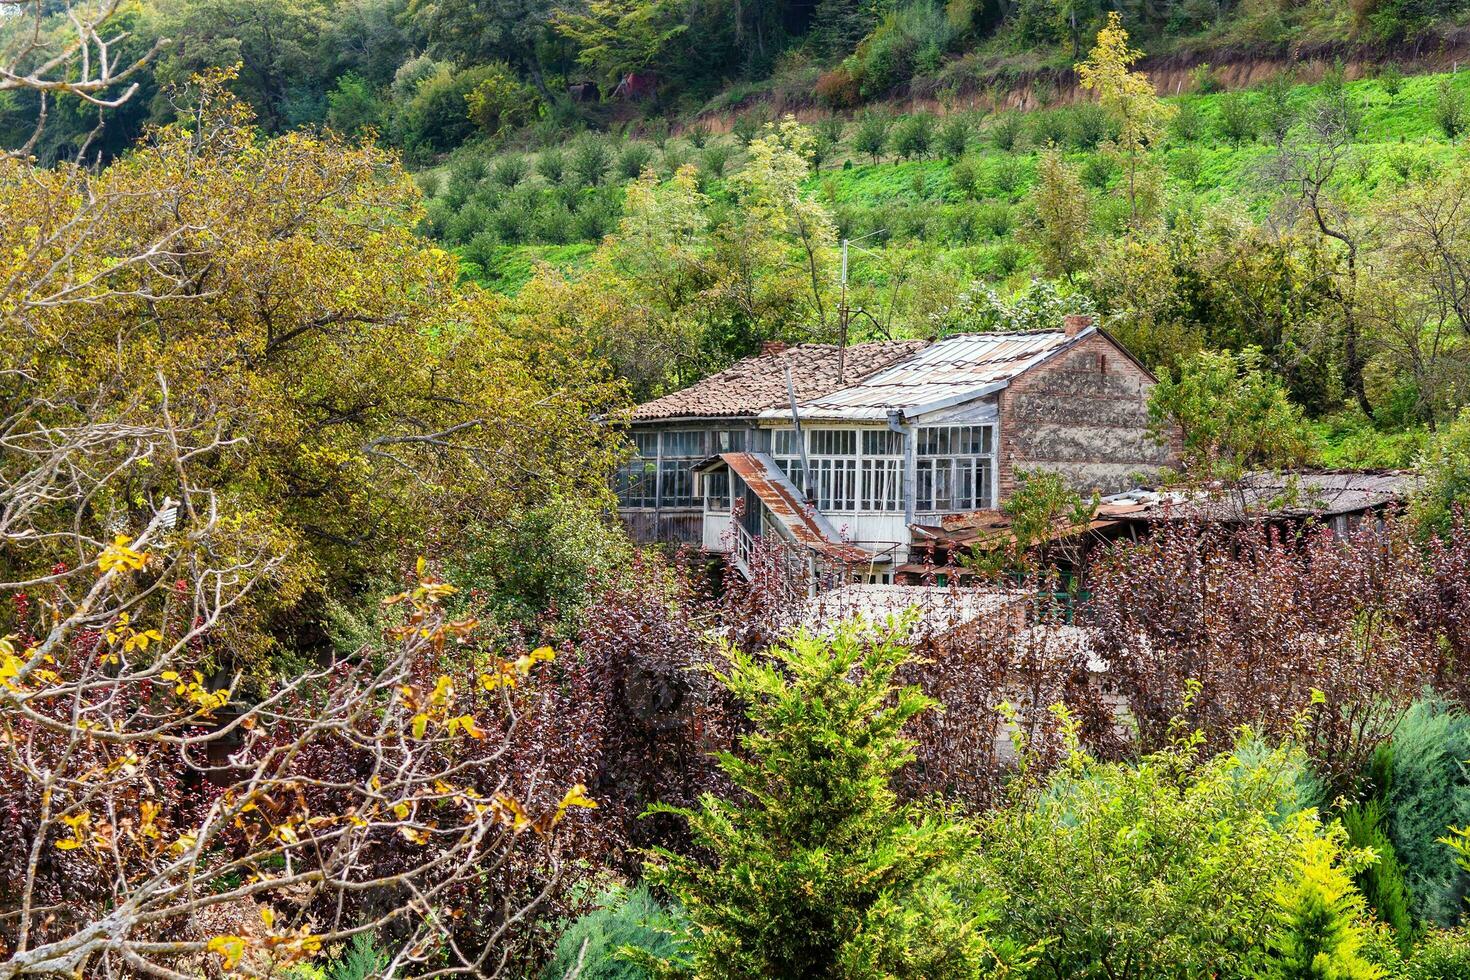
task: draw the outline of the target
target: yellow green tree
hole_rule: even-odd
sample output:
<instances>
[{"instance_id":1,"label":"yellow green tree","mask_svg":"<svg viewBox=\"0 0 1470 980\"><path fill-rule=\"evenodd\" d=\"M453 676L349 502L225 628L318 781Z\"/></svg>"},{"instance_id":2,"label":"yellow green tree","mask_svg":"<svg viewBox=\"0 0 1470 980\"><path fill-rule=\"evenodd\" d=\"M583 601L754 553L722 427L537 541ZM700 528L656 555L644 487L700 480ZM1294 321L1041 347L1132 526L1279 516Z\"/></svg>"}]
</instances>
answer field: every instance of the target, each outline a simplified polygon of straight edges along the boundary
<instances>
[{"instance_id":1,"label":"yellow green tree","mask_svg":"<svg viewBox=\"0 0 1470 980\"><path fill-rule=\"evenodd\" d=\"M1097 94L1100 103L1114 118L1118 128L1118 136L1104 145L1104 150L1119 162L1124 176L1123 187L1130 210L1130 227L1136 230L1156 212L1161 180L1149 152L1162 139L1167 123L1178 110L1160 99L1146 74L1131 70L1143 53L1129 46L1129 39L1118 12L1109 12L1107 25L1099 32L1096 43L1087 60L1075 66L1082 87Z\"/></svg>"},{"instance_id":2,"label":"yellow green tree","mask_svg":"<svg viewBox=\"0 0 1470 980\"><path fill-rule=\"evenodd\" d=\"M613 452L598 417L616 417L623 391L567 337L508 317L501 299L458 284L454 258L418 238L419 194L395 159L380 150L304 133L262 140L247 108L227 94L227 75L203 79L182 122L154 131L134 152L99 172L0 163L0 188L9 204L0 220L0 313L8 340L0 354L0 410L24 432L48 432L84 421L153 426L166 411L170 426L218 434L190 466L239 540L282 556L270 589L251 594L259 619L230 641L236 657L268 652L273 615L310 613L314 599L345 593L397 564L404 550L434 549L470 523L489 526L509 512L566 491L599 499ZM88 502L75 519L94 529L126 523L151 501L177 492L178 474L144 459ZM101 470L120 461L100 452L87 463ZM14 453L0 467L27 464Z\"/></svg>"}]
</instances>

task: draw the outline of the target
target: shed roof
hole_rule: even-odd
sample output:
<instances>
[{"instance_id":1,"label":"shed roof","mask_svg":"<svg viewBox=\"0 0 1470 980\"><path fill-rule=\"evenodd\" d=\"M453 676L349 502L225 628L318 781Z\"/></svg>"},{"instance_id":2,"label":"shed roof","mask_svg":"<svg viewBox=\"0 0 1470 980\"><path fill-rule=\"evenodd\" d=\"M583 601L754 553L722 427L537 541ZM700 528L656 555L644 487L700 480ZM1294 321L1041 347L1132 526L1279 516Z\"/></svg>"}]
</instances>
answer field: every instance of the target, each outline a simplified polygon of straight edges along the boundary
<instances>
[{"instance_id":1,"label":"shed roof","mask_svg":"<svg viewBox=\"0 0 1470 980\"><path fill-rule=\"evenodd\" d=\"M773 353L747 358L682 390L639 405L632 415L635 422L687 418L751 417L788 404L785 374L789 366L798 401L816 398L871 375L924 349L929 343L923 340L877 341L847 347L842 383L837 382L839 346L826 344L802 344Z\"/></svg>"},{"instance_id":2,"label":"shed roof","mask_svg":"<svg viewBox=\"0 0 1470 980\"><path fill-rule=\"evenodd\" d=\"M1069 337L1063 329L956 335L939 340L908 357L853 384L800 400L799 409L803 419L865 421L884 420L892 410L913 417L978 398L1005 387L1013 378L1098 331L1090 326ZM783 411L766 411L762 418L785 417Z\"/></svg>"},{"instance_id":3,"label":"shed roof","mask_svg":"<svg viewBox=\"0 0 1470 980\"><path fill-rule=\"evenodd\" d=\"M1264 471L1248 473L1238 484L1215 492L1176 490L1132 490L1104 498L1099 508L1099 517L1148 521L1190 519L1233 521L1311 517L1326 518L1404 504L1423 482L1415 472L1399 470L1366 471L1301 470L1278 473Z\"/></svg>"},{"instance_id":4,"label":"shed roof","mask_svg":"<svg viewBox=\"0 0 1470 980\"><path fill-rule=\"evenodd\" d=\"M887 562L888 556L875 554L843 540L826 516L808 504L797 489L768 455L759 453L733 452L719 455L719 459L738 475L760 500L772 517L783 526L793 541L839 563L851 565Z\"/></svg>"}]
</instances>

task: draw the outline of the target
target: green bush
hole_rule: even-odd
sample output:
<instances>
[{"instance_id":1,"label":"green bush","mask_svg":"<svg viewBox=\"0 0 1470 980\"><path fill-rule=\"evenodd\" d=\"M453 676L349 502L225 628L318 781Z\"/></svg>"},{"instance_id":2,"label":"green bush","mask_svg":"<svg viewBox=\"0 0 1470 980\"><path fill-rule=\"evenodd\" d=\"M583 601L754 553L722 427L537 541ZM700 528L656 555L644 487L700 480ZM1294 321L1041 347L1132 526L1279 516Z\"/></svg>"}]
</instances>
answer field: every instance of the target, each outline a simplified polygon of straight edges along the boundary
<instances>
[{"instance_id":1,"label":"green bush","mask_svg":"<svg viewBox=\"0 0 1470 980\"><path fill-rule=\"evenodd\" d=\"M561 183L567 171L567 162L565 153L560 148L550 148L540 153L535 164L536 172L549 183L555 185Z\"/></svg>"},{"instance_id":2,"label":"green bush","mask_svg":"<svg viewBox=\"0 0 1470 980\"><path fill-rule=\"evenodd\" d=\"M904 118L895 129L893 140L893 150L904 159L922 158L928 155L934 140L934 121L932 116L926 113L919 113Z\"/></svg>"},{"instance_id":3,"label":"green bush","mask_svg":"<svg viewBox=\"0 0 1470 980\"><path fill-rule=\"evenodd\" d=\"M1012 195L1020 189L1024 176L1023 168L1020 162L1012 157L1004 157L997 161L992 171L992 184L1000 192L1007 195Z\"/></svg>"},{"instance_id":4,"label":"green bush","mask_svg":"<svg viewBox=\"0 0 1470 980\"><path fill-rule=\"evenodd\" d=\"M1470 976L1470 935L1463 930L1432 930L1423 938L1405 964L1402 976L1406 980L1462 980Z\"/></svg>"},{"instance_id":5,"label":"green bush","mask_svg":"<svg viewBox=\"0 0 1470 980\"><path fill-rule=\"evenodd\" d=\"M1296 119L1297 113L1291 99L1291 87L1287 79L1279 75L1261 88L1259 99L1259 120L1266 137L1277 143L1284 141Z\"/></svg>"},{"instance_id":6,"label":"green bush","mask_svg":"<svg viewBox=\"0 0 1470 980\"><path fill-rule=\"evenodd\" d=\"M1087 102L1073 107L1068 114L1068 133L1072 145L1081 150L1091 150L1116 137L1116 128L1112 119L1104 109L1096 103Z\"/></svg>"},{"instance_id":7,"label":"green bush","mask_svg":"<svg viewBox=\"0 0 1470 980\"><path fill-rule=\"evenodd\" d=\"M514 189L523 183L531 175L531 168L524 158L518 155L510 154L498 158L492 166L490 177L491 181L496 185L507 190Z\"/></svg>"},{"instance_id":8,"label":"green bush","mask_svg":"<svg viewBox=\"0 0 1470 980\"><path fill-rule=\"evenodd\" d=\"M1406 948L1412 944L1415 931L1402 865L1383 825L1384 809L1380 799L1371 799L1362 804L1351 805L1344 810L1341 821L1348 835L1349 844L1356 848L1370 848L1378 854L1378 861L1360 871L1356 877L1356 882L1368 905L1381 921L1390 926L1401 944Z\"/></svg>"},{"instance_id":9,"label":"green bush","mask_svg":"<svg viewBox=\"0 0 1470 980\"><path fill-rule=\"evenodd\" d=\"M981 205L980 218L992 237L1003 238L1010 232L1014 224L1014 217L1011 207L1003 201L990 201Z\"/></svg>"},{"instance_id":10,"label":"green bush","mask_svg":"<svg viewBox=\"0 0 1470 980\"><path fill-rule=\"evenodd\" d=\"M592 134L584 134L573 143L569 161L570 171L580 183L586 186L595 186L601 183L607 174L612 162L611 152L604 139Z\"/></svg>"},{"instance_id":11,"label":"green bush","mask_svg":"<svg viewBox=\"0 0 1470 980\"><path fill-rule=\"evenodd\" d=\"M700 156L700 167L701 171L715 178L722 177L730 161L735 155L735 147L725 143L715 143L708 146Z\"/></svg>"},{"instance_id":12,"label":"green bush","mask_svg":"<svg viewBox=\"0 0 1470 980\"><path fill-rule=\"evenodd\" d=\"M1067 145L1070 140L1071 131L1068 118L1062 110L1034 113L1030 134L1031 145L1041 148L1053 145L1060 147Z\"/></svg>"},{"instance_id":13,"label":"green bush","mask_svg":"<svg viewBox=\"0 0 1470 980\"><path fill-rule=\"evenodd\" d=\"M602 896L596 909L574 920L559 939L552 959L542 972L542 980L564 980L580 961L579 980L642 980L649 975L647 969L620 952L626 947L637 948L659 958L673 957L678 951L678 936L686 927L678 913L667 910L653 897L645 884L631 890L617 889Z\"/></svg>"},{"instance_id":14,"label":"green bush","mask_svg":"<svg viewBox=\"0 0 1470 980\"><path fill-rule=\"evenodd\" d=\"M955 117L948 120L941 129L939 135L939 145L946 159L956 161L963 157L969 149L972 128L969 122L963 118Z\"/></svg>"},{"instance_id":15,"label":"green bush","mask_svg":"<svg viewBox=\"0 0 1470 980\"><path fill-rule=\"evenodd\" d=\"M907 722L934 704L914 686L900 687L894 678L912 655L898 640L905 625L876 635L850 623L823 640L803 632L758 658L730 648L728 669L718 679L744 707L750 728L739 738L740 752L719 754L719 765L737 790L729 801L706 793L695 808L654 807L687 820L696 849L710 855L706 861L658 847L648 868L650 880L679 899L691 923L686 951L699 977L973 977L990 975L998 960L977 931L979 909L960 906L951 894L956 864L973 845L974 828L943 807L900 802L892 786L896 773L913 758L913 743L901 734Z\"/></svg>"},{"instance_id":16,"label":"green bush","mask_svg":"<svg viewBox=\"0 0 1470 980\"><path fill-rule=\"evenodd\" d=\"M627 179L635 179L639 177L644 169L651 164L653 157L653 151L647 144L640 142L631 142L623 147L617 158L615 169L618 176Z\"/></svg>"},{"instance_id":17,"label":"green bush","mask_svg":"<svg viewBox=\"0 0 1470 980\"><path fill-rule=\"evenodd\" d=\"M1447 78L1441 80L1436 88L1433 110L1434 120L1446 137L1452 140L1457 139L1470 125L1470 115L1467 111L1466 98L1463 92L1454 83L1452 79Z\"/></svg>"},{"instance_id":18,"label":"green bush","mask_svg":"<svg viewBox=\"0 0 1470 980\"><path fill-rule=\"evenodd\" d=\"M1081 168L1081 178L1085 184L1096 189L1105 189L1112 179L1116 171L1116 165L1111 157L1101 154L1093 154L1088 157Z\"/></svg>"},{"instance_id":19,"label":"green bush","mask_svg":"<svg viewBox=\"0 0 1470 980\"><path fill-rule=\"evenodd\" d=\"M484 230L492 226L492 212L479 202L475 201L467 204L449 217L443 232L447 240L456 243L465 243Z\"/></svg>"},{"instance_id":20,"label":"green bush","mask_svg":"<svg viewBox=\"0 0 1470 980\"><path fill-rule=\"evenodd\" d=\"M991 140L996 148L1009 153L1019 148L1025 125L1022 115L1016 112L1007 112L996 115L990 129Z\"/></svg>"},{"instance_id":21,"label":"green bush","mask_svg":"<svg viewBox=\"0 0 1470 980\"><path fill-rule=\"evenodd\" d=\"M489 68L474 68L463 71L455 71L446 66L439 66L435 73L420 81L414 89L412 96L400 111L397 121L401 139L406 146L419 151L445 151L460 145L474 132L474 125L468 113L466 98L488 75Z\"/></svg>"},{"instance_id":22,"label":"green bush","mask_svg":"<svg viewBox=\"0 0 1470 980\"><path fill-rule=\"evenodd\" d=\"M911 79L916 69L929 70L937 66L938 58L948 45L953 33L942 5L924 0L916 0L886 14L875 29L858 45L853 55L859 78L859 91L864 100L880 97Z\"/></svg>"},{"instance_id":23,"label":"green bush","mask_svg":"<svg viewBox=\"0 0 1470 980\"><path fill-rule=\"evenodd\" d=\"M1470 760L1470 716L1440 700L1429 697L1414 704L1399 723L1392 742L1392 778L1385 799L1387 831L1403 869L1409 891L1411 909L1417 918L1444 925L1454 924L1462 916L1467 877L1451 860L1446 847L1438 842L1450 826L1470 826L1470 779L1465 760Z\"/></svg>"},{"instance_id":24,"label":"green bush","mask_svg":"<svg viewBox=\"0 0 1470 980\"><path fill-rule=\"evenodd\" d=\"M973 200L979 196L980 171L976 161L972 158L966 157L958 160L950 168L949 177L952 184L965 198Z\"/></svg>"},{"instance_id":25,"label":"green bush","mask_svg":"<svg viewBox=\"0 0 1470 980\"><path fill-rule=\"evenodd\" d=\"M536 209L532 226L532 234L536 241L547 244L566 244L577 238L577 230L574 214L562 204L557 202L544 204Z\"/></svg>"},{"instance_id":26,"label":"green bush","mask_svg":"<svg viewBox=\"0 0 1470 980\"><path fill-rule=\"evenodd\" d=\"M1259 132L1259 119L1253 99L1244 93L1232 92L1221 96L1216 104L1219 114L1219 130L1222 137L1234 144L1242 144L1254 140Z\"/></svg>"},{"instance_id":27,"label":"green bush","mask_svg":"<svg viewBox=\"0 0 1470 980\"><path fill-rule=\"evenodd\" d=\"M854 136L853 147L856 152L871 157L874 163L880 159L888 144L891 120L882 114L869 112L864 114L859 123Z\"/></svg>"},{"instance_id":28,"label":"green bush","mask_svg":"<svg viewBox=\"0 0 1470 980\"><path fill-rule=\"evenodd\" d=\"M1178 104L1178 110L1170 122L1171 135L1179 142L1190 143L1198 141L1206 135L1207 125L1206 117L1194 99L1185 99Z\"/></svg>"},{"instance_id":29,"label":"green bush","mask_svg":"<svg viewBox=\"0 0 1470 980\"><path fill-rule=\"evenodd\" d=\"M516 194L503 199L490 215L489 226L502 243L512 244L526 242L530 235L536 211L526 196Z\"/></svg>"},{"instance_id":30,"label":"green bush","mask_svg":"<svg viewBox=\"0 0 1470 980\"><path fill-rule=\"evenodd\" d=\"M330 127L342 133L353 134L369 129L381 129L387 117L387 107L370 84L355 73L348 72L338 78L334 87L327 95L328 110L326 120Z\"/></svg>"},{"instance_id":31,"label":"green bush","mask_svg":"<svg viewBox=\"0 0 1470 980\"><path fill-rule=\"evenodd\" d=\"M1262 980L1383 980L1384 973L1364 956L1370 937L1369 929L1364 926L1364 900L1355 889L1348 869L1343 867L1343 834L1338 831L1308 842L1295 867L1295 877L1277 886L1278 922L1268 941L1270 952L1266 966L1256 974Z\"/></svg>"},{"instance_id":32,"label":"green bush","mask_svg":"<svg viewBox=\"0 0 1470 980\"><path fill-rule=\"evenodd\" d=\"M1314 809L1290 811L1300 799L1305 753L1287 744L1246 765L1233 753L1201 758L1196 737L1131 763L1102 763L1075 752L1052 778L1024 795L985 819L973 863L975 886L993 904L997 918L989 925L993 938L1026 944L1045 940L1046 976L1082 980L1091 978L1248 977L1269 966L1263 940L1280 929L1279 897L1300 886L1306 866L1337 872L1341 831L1324 825Z\"/></svg>"}]
</instances>

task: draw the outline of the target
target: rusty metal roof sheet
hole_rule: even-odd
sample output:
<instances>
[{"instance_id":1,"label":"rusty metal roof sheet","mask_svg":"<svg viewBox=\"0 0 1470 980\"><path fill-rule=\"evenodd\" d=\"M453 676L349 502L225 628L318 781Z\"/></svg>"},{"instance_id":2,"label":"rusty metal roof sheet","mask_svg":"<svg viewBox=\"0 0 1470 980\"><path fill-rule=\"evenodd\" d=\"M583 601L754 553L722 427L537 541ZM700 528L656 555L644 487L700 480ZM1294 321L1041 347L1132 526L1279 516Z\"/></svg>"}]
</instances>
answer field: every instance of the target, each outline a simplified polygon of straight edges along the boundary
<instances>
[{"instance_id":1,"label":"rusty metal roof sheet","mask_svg":"<svg viewBox=\"0 0 1470 980\"><path fill-rule=\"evenodd\" d=\"M1422 482L1422 477L1411 471L1357 471L1305 470L1280 473L1258 472L1247 474L1237 485L1210 490L1134 490L1103 498L1097 516L1122 520L1172 520L1195 519L1235 521L1265 518L1333 517L1403 504Z\"/></svg>"},{"instance_id":2,"label":"rusty metal roof sheet","mask_svg":"<svg viewBox=\"0 0 1470 980\"><path fill-rule=\"evenodd\" d=\"M857 344L846 348L843 383L838 384L838 346L822 344L804 344L745 359L682 390L637 406L633 414L634 422L684 418L752 417L763 411L789 404L785 376L789 366L798 401L823 396L845 385L863 379L923 349L929 343L920 339Z\"/></svg>"},{"instance_id":3,"label":"rusty metal roof sheet","mask_svg":"<svg viewBox=\"0 0 1470 980\"><path fill-rule=\"evenodd\" d=\"M1423 480L1411 471L1300 471L1281 473L1253 472L1233 486L1201 489L1161 489L1139 488L1102 498L1087 531L1097 531L1125 523L1196 520L1234 523L1266 519L1324 519L1403 505ZM915 538L950 546L987 547L1013 540L1010 517L993 509L941 516L938 524L911 524ZM1085 530L1060 523L1051 538L1067 537Z\"/></svg>"},{"instance_id":4,"label":"rusty metal roof sheet","mask_svg":"<svg viewBox=\"0 0 1470 980\"><path fill-rule=\"evenodd\" d=\"M969 401L1005 387L1015 377L1096 332L1096 327L1089 327L1070 337L1062 329L955 335L938 341L897 363L851 385L799 402L801 417L817 420L884 420L892 410L911 417ZM785 418L784 410L768 410L760 417L770 419Z\"/></svg>"},{"instance_id":5,"label":"rusty metal roof sheet","mask_svg":"<svg viewBox=\"0 0 1470 980\"><path fill-rule=\"evenodd\" d=\"M749 486L770 513L786 530L793 541L822 555L845 564L866 564L888 561L887 556L878 555L845 541L825 516L807 503L803 496L768 455L757 453L734 452L721 454L720 458Z\"/></svg>"}]
</instances>

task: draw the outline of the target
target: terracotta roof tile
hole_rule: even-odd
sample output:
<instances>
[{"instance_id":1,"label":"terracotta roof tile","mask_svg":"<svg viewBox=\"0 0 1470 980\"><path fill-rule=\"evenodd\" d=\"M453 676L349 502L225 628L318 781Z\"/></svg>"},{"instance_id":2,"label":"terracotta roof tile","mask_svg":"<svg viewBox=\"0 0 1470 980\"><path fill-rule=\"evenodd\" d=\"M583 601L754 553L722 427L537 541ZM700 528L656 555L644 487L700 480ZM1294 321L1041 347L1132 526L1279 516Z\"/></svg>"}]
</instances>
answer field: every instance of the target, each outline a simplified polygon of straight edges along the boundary
<instances>
[{"instance_id":1,"label":"terracotta roof tile","mask_svg":"<svg viewBox=\"0 0 1470 980\"><path fill-rule=\"evenodd\" d=\"M798 401L818 398L863 379L925 348L927 340L883 341L853 345L847 348L843 386L837 380L838 346L822 344L802 344L777 353L748 358L689 387L640 405L633 414L634 422L686 417L745 417L788 404L784 369L789 365Z\"/></svg>"}]
</instances>

